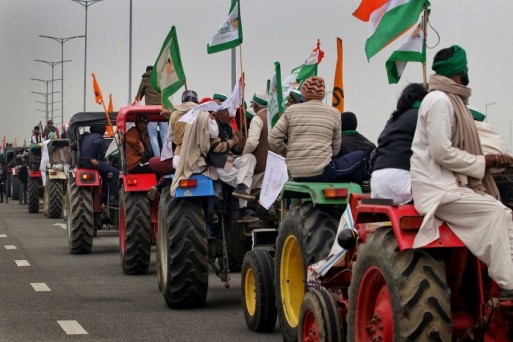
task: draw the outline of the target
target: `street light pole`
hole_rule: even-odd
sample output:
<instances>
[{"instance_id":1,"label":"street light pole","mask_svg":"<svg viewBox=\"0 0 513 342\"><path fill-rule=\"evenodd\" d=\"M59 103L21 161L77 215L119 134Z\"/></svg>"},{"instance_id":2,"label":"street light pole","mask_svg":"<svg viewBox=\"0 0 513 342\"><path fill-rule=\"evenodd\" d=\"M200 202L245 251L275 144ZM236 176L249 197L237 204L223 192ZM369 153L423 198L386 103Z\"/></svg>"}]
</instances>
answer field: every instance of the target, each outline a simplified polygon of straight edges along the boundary
<instances>
[{"instance_id":1,"label":"street light pole","mask_svg":"<svg viewBox=\"0 0 513 342\"><path fill-rule=\"evenodd\" d=\"M64 59L64 43L68 42L70 40L77 38L84 38L85 36L83 35L67 37L62 37L62 38L44 35L39 35L39 37L48 38L56 41L60 43L61 47L61 61L65 60ZM64 63L62 63L61 66L61 122L64 123Z\"/></svg>"},{"instance_id":2,"label":"street light pole","mask_svg":"<svg viewBox=\"0 0 513 342\"><path fill-rule=\"evenodd\" d=\"M41 62L51 66L52 70L51 74L52 76L52 113L51 118L53 121L53 103L54 101L53 96L54 90L53 85L53 81L57 80L58 79L54 79L54 66L65 62L71 62L71 60L64 60L53 62L41 60L35 60L33 61L40 62ZM61 80L60 78L59 80Z\"/></svg>"},{"instance_id":3,"label":"street light pole","mask_svg":"<svg viewBox=\"0 0 513 342\"><path fill-rule=\"evenodd\" d=\"M102 1L104 0L70 0L77 3L81 5L85 8L85 32L84 36L85 40L84 64L84 79L83 100L83 110L85 113L86 109L86 85L87 63L87 41L88 13L88 7L98 2Z\"/></svg>"},{"instance_id":4,"label":"street light pole","mask_svg":"<svg viewBox=\"0 0 513 342\"><path fill-rule=\"evenodd\" d=\"M486 122L488 122L488 118L487 111L488 107L498 103L499 102L495 101L490 103L485 104L485 110Z\"/></svg>"},{"instance_id":5,"label":"street light pole","mask_svg":"<svg viewBox=\"0 0 513 342\"><path fill-rule=\"evenodd\" d=\"M132 80L132 17L133 11L132 0L130 0L130 10L129 31L129 75L128 88L129 86L128 95L128 102L126 103L130 104L132 100L131 92Z\"/></svg>"}]
</instances>

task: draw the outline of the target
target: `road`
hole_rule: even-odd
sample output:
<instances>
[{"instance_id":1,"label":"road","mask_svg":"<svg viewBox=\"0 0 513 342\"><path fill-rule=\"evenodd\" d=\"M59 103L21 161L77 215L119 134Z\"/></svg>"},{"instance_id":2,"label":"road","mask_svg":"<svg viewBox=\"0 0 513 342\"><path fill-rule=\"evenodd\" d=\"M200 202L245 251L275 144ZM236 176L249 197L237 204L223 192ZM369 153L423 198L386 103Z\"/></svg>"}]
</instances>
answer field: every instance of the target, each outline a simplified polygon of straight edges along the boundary
<instances>
[{"instance_id":1,"label":"road","mask_svg":"<svg viewBox=\"0 0 513 342\"><path fill-rule=\"evenodd\" d=\"M282 341L278 327L270 334L258 334L247 330L241 306L240 274L232 274L231 288L227 290L214 274L210 276L207 302L205 308L190 310L172 310L167 307L157 285L154 249L152 256L152 263L148 274L140 276L127 276L122 273L118 248L118 231L99 231L98 237L94 239L93 253L89 255L70 255L67 250L66 227L63 220L48 219L42 214L28 214L27 206L14 202L0 203L0 341L190 341Z\"/></svg>"}]
</instances>

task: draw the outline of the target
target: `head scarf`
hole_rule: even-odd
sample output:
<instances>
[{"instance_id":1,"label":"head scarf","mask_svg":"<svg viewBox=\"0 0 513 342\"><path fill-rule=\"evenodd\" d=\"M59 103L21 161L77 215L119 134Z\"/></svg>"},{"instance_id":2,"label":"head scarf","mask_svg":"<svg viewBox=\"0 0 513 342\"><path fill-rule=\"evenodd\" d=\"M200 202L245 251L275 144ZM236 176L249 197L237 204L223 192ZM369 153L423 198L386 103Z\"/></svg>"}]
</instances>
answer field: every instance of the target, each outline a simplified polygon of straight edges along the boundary
<instances>
[{"instance_id":1,"label":"head scarf","mask_svg":"<svg viewBox=\"0 0 513 342\"><path fill-rule=\"evenodd\" d=\"M311 100L323 100L325 96L325 83L322 77L313 76L305 81L301 89L301 93L303 97L305 102Z\"/></svg>"},{"instance_id":2,"label":"head scarf","mask_svg":"<svg viewBox=\"0 0 513 342\"><path fill-rule=\"evenodd\" d=\"M189 102L193 102L198 103L198 95L195 91L191 90L185 90L182 95L182 103Z\"/></svg>"},{"instance_id":3,"label":"head scarf","mask_svg":"<svg viewBox=\"0 0 513 342\"><path fill-rule=\"evenodd\" d=\"M464 49L457 45L453 45L452 48L454 50L454 54L446 60L440 61L433 63L432 68L437 74L450 78L454 76L459 74L463 74L463 75L467 73L467 62L466 53Z\"/></svg>"}]
</instances>

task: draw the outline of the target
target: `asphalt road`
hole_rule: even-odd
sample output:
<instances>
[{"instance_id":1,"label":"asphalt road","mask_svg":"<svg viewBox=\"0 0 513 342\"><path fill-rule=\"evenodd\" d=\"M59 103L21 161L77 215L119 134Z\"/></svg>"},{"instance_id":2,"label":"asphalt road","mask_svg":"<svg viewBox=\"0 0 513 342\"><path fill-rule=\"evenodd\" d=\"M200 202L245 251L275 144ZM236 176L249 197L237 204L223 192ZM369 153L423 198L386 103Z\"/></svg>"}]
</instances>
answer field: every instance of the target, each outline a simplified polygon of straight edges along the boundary
<instances>
[{"instance_id":1,"label":"asphalt road","mask_svg":"<svg viewBox=\"0 0 513 342\"><path fill-rule=\"evenodd\" d=\"M0 203L0 341L206 341L278 341L282 339L277 326L272 334L258 334L247 330L241 306L240 274L232 274L231 289L225 289L223 284L211 272L207 302L205 308L190 310L172 310L167 307L157 285L154 249L149 274L141 276L127 276L122 273L118 248L118 231L99 231L98 237L94 239L93 253L89 255L70 255L67 250L66 227L63 220L49 219L42 214L28 214L27 205L18 205L17 200L7 203Z\"/></svg>"}]
</instances>

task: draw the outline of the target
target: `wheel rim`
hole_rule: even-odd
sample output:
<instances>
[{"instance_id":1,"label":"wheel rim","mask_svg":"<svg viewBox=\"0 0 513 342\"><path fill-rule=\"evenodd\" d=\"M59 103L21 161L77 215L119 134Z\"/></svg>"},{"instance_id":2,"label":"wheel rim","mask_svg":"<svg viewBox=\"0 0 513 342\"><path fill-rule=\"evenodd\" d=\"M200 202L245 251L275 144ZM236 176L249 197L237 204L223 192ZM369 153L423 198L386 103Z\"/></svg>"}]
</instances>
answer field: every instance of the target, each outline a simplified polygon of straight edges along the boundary
<instances>
[{"instance_id":1,"label":"wheel rim","mask_svg":"<svg viewBox=\"0 0 513 342\"><path fill-rule=\"evenodd\" d=\"M256 290L254 273L252 269L248 268L246 271L244 281L245 303L247 311L250 316L254 316L256 309Z\"/></svg>"},{"instance_id":2,"label":"wheel rim","mask_svg":"<svg viewBox=\"0 0 513 342\"><path fill-rule=\"evenodd\" d=\"M282 256L280 266L280 287L281 299L286 319L290 327L297 327L299 319L299 314L302 301L305 293L304 286L305 282L304 275L304 267L302 257L301 248L299 242L295 236L291 235L286 238L282 251Z\"/></svg>"},{"instance_id":3,"label":"wheel rim","mask_svg":"<svg viewBox=\"0 0 513 342\"><path fill-rule=\"evenodd\" d=\"M310 310L306 310L303 321L302 332L302 340L306 342L318 342L319 338L318 327L316 322L314 313Z\"/></svg>"},{"instance_id":4,"label":"wheel rim","mask_svg":"<svg viewBox=\"0 0 513 342\"><path fill-rule=\"evenodd\" d=\"M372 266L367 269L364 274L359 285L356 307L355 331L356 331L357 340L366 341L380 341L387 342L393 340L393 307L389 291L385 280L379 268Z\"/></svg>"}]
</instances>

